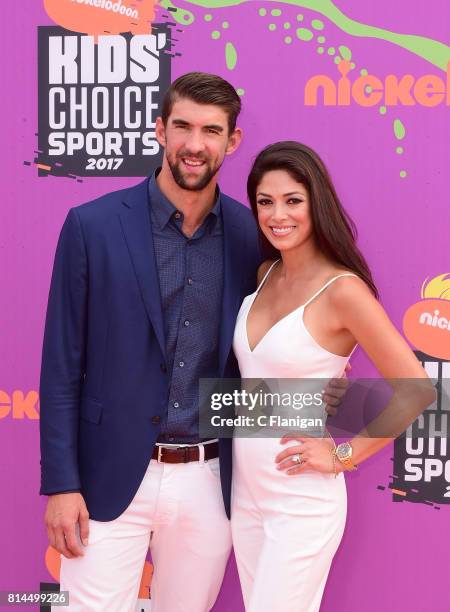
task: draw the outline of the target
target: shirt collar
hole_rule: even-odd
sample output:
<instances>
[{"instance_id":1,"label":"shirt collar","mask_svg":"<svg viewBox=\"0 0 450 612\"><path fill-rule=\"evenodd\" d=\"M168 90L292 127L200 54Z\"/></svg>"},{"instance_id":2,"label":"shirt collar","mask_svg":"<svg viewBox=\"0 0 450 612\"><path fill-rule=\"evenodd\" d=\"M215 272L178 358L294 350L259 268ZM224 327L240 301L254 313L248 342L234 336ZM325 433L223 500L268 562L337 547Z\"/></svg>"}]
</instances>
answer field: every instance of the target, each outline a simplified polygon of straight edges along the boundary
<instances>
[{"instance_id":1,"label":"shirt collar","mask_svg":"<svg viewBox=\"0 0 450 612\"><path fill-rule=\"evenodd\" d=\"M154 214L154 218L160 230L164 229L174 215L178 212L182 214L161 191L157 183L156 178L162 168L157 168L151 177L148 184L148 188L152 210ZM214 217L214 223L221 214L221 193L218 185L216 188L216 199L213 207L207 217L207 219Z\"/></svg>"}]
</instances>

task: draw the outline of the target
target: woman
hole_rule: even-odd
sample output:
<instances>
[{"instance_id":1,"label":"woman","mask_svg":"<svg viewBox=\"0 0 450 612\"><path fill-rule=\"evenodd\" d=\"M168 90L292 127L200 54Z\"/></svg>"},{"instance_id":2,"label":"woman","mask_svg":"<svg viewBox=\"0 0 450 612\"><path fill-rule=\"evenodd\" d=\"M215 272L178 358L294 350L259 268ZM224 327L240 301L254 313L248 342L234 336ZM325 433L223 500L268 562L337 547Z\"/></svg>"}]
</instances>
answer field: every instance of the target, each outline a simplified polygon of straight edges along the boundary
<instances>
[{"instance_id":1,"label":"woman","mask_svg":"<svg viewBox=\"0 0 450 612\"><path fill-rule=\"evenodd\" d=\"M233 445L234 461L232 510L232 528L235 552L247 612L310 612L318 610L331 562L342 537L346 516L346 491L343 470L352 469L391 441L434 399L434 391L423 369L376 299L377 291L364 258L356 246L352 222L341 205L324 164L310 148L295 142L280 142L267 147L256 158L247 182L248 195L269 260L262 264L258 273L258 290L244 300L236 323L234 349L243 379L333 378L340 377L357 343L363 348L384 377L390 379L419 379L417 385L395 386L391 402L367 430L336 448L330 437L298 437L294 435L275 438L235 437ZM386 438L386 422L392 431Z\"/></svg>"}]
</instances>

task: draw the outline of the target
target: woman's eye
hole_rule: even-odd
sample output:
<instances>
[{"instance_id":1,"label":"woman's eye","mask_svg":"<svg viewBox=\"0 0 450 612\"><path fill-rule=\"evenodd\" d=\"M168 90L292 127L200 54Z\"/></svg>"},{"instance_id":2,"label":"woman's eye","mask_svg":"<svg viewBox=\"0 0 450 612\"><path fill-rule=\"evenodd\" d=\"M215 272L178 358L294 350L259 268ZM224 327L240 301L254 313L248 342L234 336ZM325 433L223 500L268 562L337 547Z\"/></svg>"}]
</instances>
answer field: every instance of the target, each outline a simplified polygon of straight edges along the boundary
<instances>
[{"instance_id":1,"label":"woman's eye","mask_svg":"<svg viewBox=\"0 0 450 612\"><path fill-rule=\"evenodd\" d=\"M271 201L267 199L261 199L257 201L258 206L259 205L264 206L271 204Z\"/></svg>"},{"instance_id":2,"label":"woman's eye","mask_svg":"<svg viewBox=\"0 0 450 612\"><path fill-rule=\"evenodd\" d=\"M288 201L289 204L298 204L303 202L304 201L298 198L290 198Z\"/></svg>"}]
</instances>

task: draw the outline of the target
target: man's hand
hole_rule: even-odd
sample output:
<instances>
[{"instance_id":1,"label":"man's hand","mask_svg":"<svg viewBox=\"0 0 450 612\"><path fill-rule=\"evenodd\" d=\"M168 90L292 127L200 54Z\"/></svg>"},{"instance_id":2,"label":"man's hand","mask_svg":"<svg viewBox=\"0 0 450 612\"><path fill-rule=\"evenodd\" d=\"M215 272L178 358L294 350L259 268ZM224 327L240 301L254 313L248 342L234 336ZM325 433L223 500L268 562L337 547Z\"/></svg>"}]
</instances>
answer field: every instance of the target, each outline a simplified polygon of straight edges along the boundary
<instances>
[{"instance_id":1,"label":"man's hand","mask_svg":"<svg viewBox=\"0 0 450 612\"><path fill-rule=\"evenodd\" d=\"M81 542L84 546L88 546L89 524L89 514L84 499L80 493L75 492L69 493L54 494L49 496L45 518L45 524L47 528L47 532L50 545L67 558L72 558L85 555L77 538L76 527L79 523L79 531Z\"/></svg>"},{"instance_id":2,"label":"man's hand","mask_svg":"<svg viewBox=\"0 0 450 612\"><path fill-rule=\"evenodd\" d=\"M340 405L347 391L350 384L346 376L351 370L351 364L347 363L344 373L341 378L335 378L330 380L324 390L323 399L326 404L326 411L328 415L333 416L337 414L336 406Z\"/></svg>"}]
</instances>

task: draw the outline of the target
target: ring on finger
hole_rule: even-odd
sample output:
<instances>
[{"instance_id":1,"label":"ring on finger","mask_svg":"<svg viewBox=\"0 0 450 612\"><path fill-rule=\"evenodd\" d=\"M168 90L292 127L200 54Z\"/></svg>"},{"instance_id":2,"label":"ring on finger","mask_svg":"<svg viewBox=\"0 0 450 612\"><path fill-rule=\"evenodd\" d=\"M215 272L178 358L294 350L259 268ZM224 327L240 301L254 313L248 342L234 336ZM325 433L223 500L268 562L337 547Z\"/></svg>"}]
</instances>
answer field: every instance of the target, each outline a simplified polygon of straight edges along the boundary
<instances>
[{"instance_id":1,"label":"ring on finger","mask_svg":"<svg viewBox=\"0 0 450 612\"><path fill-rule=\"evenodd\" d=\"M299 465L301 465L303 461L300 453L298 453L292 456L292 460Z\"/></svg>"}]
</instances>

